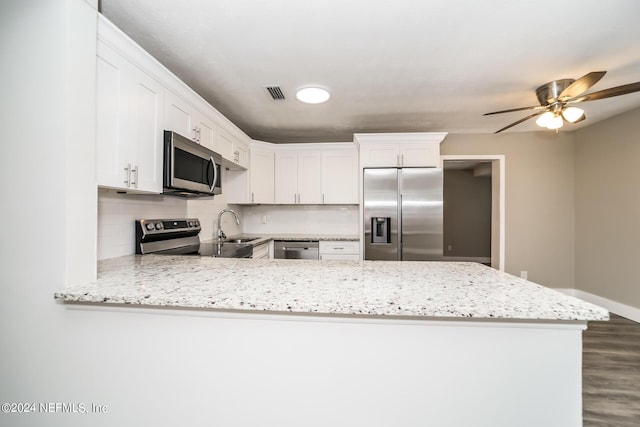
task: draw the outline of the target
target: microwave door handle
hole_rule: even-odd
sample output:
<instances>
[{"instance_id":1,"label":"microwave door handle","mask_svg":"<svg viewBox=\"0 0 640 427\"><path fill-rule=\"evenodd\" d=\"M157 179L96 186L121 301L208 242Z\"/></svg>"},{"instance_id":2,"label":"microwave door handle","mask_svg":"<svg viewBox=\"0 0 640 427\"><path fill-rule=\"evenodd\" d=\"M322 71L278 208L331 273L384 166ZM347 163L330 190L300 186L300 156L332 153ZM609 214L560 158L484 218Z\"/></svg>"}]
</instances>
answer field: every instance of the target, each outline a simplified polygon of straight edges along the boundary
<instances>
[{"instance_id":1,"label":"microwave door handle","mask_svg":"<svg viewBox=\"0 0 640 427\"><path fill-rule=\"evenodd\" d=\"M216 164L213 158L214 157L210 157L210 161L213 168L213 181L211 185L210 186L210 191L213 192L217 181L217 169Z\"/></svg>"}]
</instances>

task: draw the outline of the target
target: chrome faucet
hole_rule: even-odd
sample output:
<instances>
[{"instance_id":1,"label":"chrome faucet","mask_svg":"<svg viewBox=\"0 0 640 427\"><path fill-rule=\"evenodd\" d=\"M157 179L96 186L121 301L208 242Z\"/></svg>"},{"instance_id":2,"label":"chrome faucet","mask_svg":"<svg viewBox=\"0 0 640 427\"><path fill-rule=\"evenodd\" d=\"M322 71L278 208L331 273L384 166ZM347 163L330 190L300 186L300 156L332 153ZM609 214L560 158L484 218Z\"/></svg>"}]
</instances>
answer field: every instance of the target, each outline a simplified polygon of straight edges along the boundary
<instances>
[{"instance_id":1,"label":"chrome faucet","mask_svg":"<svg viewBox=\"0 0 640 427\"><path fill-rule=\"evenodd\" d=\"M240 221L238 216L233 210L229 209L224 209L219 212L217 220L217 235L218 239L222 239L222 240L226 239L226 235L223 231L221 227L221 218L224 213L228 212L232 214L235 218L236 224L240 226Z\"/></svg>"}]
</instances>

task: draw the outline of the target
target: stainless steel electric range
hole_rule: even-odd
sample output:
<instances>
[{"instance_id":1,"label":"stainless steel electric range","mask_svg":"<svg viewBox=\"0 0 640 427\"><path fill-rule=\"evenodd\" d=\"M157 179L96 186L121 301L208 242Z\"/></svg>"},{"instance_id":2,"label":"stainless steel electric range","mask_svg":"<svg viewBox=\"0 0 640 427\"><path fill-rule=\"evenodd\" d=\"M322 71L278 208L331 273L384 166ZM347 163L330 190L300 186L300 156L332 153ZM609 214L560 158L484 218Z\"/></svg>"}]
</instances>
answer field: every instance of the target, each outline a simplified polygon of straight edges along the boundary
<instances>
[{"instance_id":1,"label":"stainless steel electric range","mask_svg":"<svg viewBox=\"0 0 640 427\"><path fill-rule=\"evenodd\" d=\"M136 254L181 255L206 256L230 258L251 258L253 254L253 247L249 244L227 242L223 241L217 242L201 242L199 236L201 229L200 221L196 218L186 218L182 219L138 219L135 224L136 234Z\"/></svg>"}]
</instances>

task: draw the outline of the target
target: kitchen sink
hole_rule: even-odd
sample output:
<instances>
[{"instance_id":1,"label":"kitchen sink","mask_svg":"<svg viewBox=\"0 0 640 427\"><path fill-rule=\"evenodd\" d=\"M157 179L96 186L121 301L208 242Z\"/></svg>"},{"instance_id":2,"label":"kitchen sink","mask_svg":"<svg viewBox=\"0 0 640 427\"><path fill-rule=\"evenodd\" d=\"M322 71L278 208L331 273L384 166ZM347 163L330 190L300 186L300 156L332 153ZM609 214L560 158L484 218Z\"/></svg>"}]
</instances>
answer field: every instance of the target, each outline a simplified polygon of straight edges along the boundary
<instances>
[{"instance_id":1,"label":"kitchen sink","mask_svg":"<svg viewBox=\"0 0 640 427\"><path fill-rule=\"evenodd\" d=\"M258 238L240 238L238 239L229 239L224 241L224 243L245 243L250 242L256 240L258 240Z\"/></svg>"},{"instance_id":2,"label":"kitchen sink","mask_svg":"<svg viewBox=\"0 0 640 427\"><path fill-rule=\"evenodd\" d=\"M252 245L229 242L219 243L212 243L209 242L200 244L198 253L202 256L210 256L224 258L248 258L252 256L253 250Z\"/></svg>"}]
</instances>

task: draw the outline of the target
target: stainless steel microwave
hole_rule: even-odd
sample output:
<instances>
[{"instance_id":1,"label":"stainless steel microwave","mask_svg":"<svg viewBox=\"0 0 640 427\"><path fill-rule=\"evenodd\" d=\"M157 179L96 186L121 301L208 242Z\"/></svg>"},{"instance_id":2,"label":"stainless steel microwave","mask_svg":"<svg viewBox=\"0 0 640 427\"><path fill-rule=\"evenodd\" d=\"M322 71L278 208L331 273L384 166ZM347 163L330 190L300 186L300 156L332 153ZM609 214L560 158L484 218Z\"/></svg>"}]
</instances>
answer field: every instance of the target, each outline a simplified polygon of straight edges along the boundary
<instances>
[{"instance_id":1,"label":"stainless steel microwave","mask_svg":"<svg viewBox=\"0 0 640 427\"><path fill-rule=\"evenodd\" d=\"M217 195L222 193L221 182L221 155L189 139L171 131L164 131L164 140L163 193L176 196L187 197L204 197Z\"/></svg>"}]
</instances>

